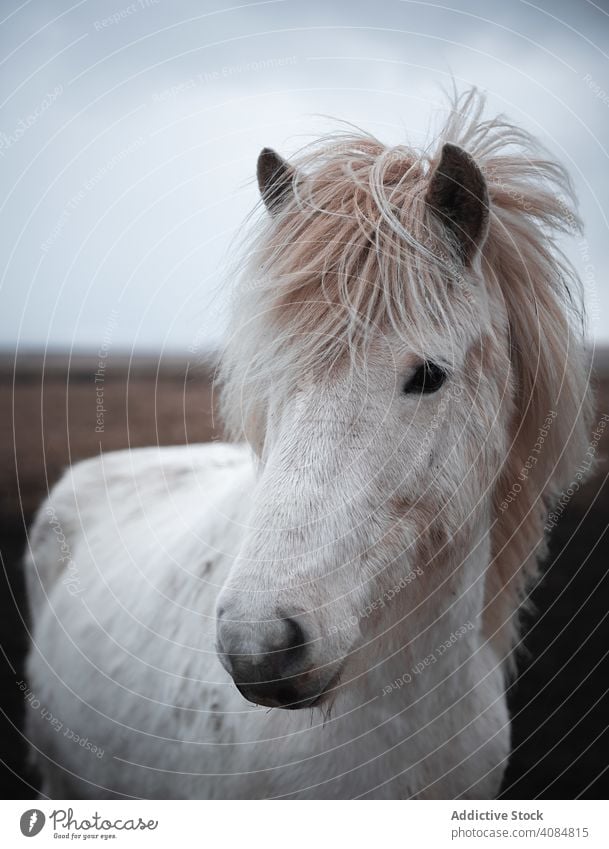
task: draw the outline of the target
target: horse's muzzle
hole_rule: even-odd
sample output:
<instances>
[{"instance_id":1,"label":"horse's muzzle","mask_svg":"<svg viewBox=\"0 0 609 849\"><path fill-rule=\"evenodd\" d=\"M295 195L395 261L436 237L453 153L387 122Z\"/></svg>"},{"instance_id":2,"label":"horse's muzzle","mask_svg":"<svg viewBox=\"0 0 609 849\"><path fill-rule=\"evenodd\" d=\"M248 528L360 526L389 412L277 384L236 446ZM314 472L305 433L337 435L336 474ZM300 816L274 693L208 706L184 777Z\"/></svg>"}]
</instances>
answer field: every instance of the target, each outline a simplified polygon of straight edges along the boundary
<instances>
[{"instance_id":1,"label":"horse's muzzle","mask_svg":"<svg viewBox=\"0 0 609 849\"><path fill-rule=\"evenodd\" d=\"M316 671L312 656L311 647L302 625L294 618L282 616L263 622L247 622L228 619L228 614L224 613L218 616L218 655L224 667L228 671L242 695L255 704L292 710L306 708L321 700L323 692L320 681L324 676Z\"/></svg>"}]
</instances>

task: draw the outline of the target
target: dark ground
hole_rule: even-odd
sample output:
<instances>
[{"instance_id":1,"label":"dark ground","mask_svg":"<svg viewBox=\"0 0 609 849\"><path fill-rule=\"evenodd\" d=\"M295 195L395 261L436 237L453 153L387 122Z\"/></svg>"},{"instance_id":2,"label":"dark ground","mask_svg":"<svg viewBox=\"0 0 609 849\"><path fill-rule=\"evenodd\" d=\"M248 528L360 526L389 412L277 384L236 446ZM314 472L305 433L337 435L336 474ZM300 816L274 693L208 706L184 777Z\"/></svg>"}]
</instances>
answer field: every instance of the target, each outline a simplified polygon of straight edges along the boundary
<instances>
[{"instance_id":1,"label":"dark ground","mask_svg":"<svg viewBox=\"0 0 609 849\"><path fill-rule=\"evenodd\" d=\"M0 361L0 404L4 412L0 445L0 552L2 559L0 604L0 798L28 798L36 793L36 778L26 766L26 743L21 734L23 708L19 686L27 643L23 580L19 561L25 544L25 529L37 505L69 462L127 445L173 444L206 440L214 436L209 371L201 366L166 360L157 371L157 360L137 360L128 373L128 362L111 359L104 378L104 433L95 434L95 368L89 358L72 362L69 374L63 358L52 358L42 370L39 357L22 358L13 383L13 361ZM596 476L572 500L554 532L544 578L531 596L538 614L530 620L518 676L508 693L513 720L513 751L503 788L503 798L607 798L609 794L609 614L608 541L607 431L599 447L600 465ZM598 368L598 416L609 411L609 370Z\"/></svg>"}]
</instances>

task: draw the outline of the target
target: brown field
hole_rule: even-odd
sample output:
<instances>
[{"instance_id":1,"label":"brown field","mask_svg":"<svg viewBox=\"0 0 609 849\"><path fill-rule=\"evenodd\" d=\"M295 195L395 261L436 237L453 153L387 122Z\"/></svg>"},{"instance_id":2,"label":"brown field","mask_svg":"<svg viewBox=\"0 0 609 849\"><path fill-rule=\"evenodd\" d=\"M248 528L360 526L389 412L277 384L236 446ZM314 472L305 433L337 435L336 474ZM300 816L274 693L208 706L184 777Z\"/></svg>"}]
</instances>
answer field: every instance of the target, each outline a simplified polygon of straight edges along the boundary
<instances>
[{"instance_id":1,"label":"brown field","mask_svg":"<svg viewBox=\"0 0 609 849\"><path fill-rule=\"evenodd\" d=\"M31 356L20 360L15 386L13 386L13 362L0 363L0 403L5 411L12 411L2 419L0 474L0 516L3 523L15 523L23 516L29 521L33 511L68 464L104 451L159 444L164 445L206 441L214 437L211 382L211 368L178 360L169 360L159 364L153 359L136 361L130 368L126 359L113 359L103 373L103 380L94 381L99 361L90 357L74 359L69 368L65 357L52 357L43 365L40 356ZM99 424L97 417L98 396L105 411Z\"/></svg>"},{"instance_id":2,"label":"brown field","mask_svg":"<svg viewBox=\"0 0 609 849\"><path fill-rule=\"evenodd\" d=\"M72 360L69 370L66 357L50 357L43 368L41 356L22 357L15 372L13 360L0 361L0 402L3 408L0 474L0 549L4 566L0 636L2 652L2 714L0 785L3 798L33 796L37 780L26 765L26 744L20 734L23 710L17 682L21 679L27 636L22 576L19 559L25 543L25 528L47 491L69 463L101 452L127 447L205 441L221 435L214 425L211 368L178 360L138 359L130 368L127 359L111 358L101 380L95 383L96 361L85 356ZM609 788L609 694L609 596L607 531L609 499L606 483L609 427L601 440L597 475L573 498L554 534L544 580L532 595L538 614L531 620L517 680L509 690L513 719L513 750L503 794L510 798L605 797ZM609 375L605 356L597 359L598 416L609 411ZM103 392L103 423L95 419L99 387Z\"/></svg>"}]
</instances>

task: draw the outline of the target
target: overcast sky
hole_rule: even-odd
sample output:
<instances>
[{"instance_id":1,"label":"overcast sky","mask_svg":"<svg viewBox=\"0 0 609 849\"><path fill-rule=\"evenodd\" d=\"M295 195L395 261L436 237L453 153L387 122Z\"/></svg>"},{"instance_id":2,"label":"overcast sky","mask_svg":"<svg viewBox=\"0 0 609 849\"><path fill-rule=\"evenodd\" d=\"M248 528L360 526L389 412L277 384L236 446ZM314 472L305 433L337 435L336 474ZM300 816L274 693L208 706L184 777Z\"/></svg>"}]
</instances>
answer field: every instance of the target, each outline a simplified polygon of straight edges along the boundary
<instances>
[{"instance_id":1,"label":"overcast sky","mask_svg":"<svg viewBox=\"0 0 609 849\"><path fill-rule=\"evenodd\" d=\"M591 330L598 341L609 342L608 142L609 138L609 17L606 3L505 0L466 0L426 3L413 0L270 0L249 4L161 0L56 2L3 0L0 6L0 108L1 236L0 348L96 349L102 342L118 350L157 351L201 350L220 343L226 316L226 285L222 285L223 269L242 220L258 200L253 177L258 149L268 144L289 155L306 141L333 127L331 116L353 122L390 143L423 143L444 105L441 90L453 76L460 88L475 84L489 92L488 113L503 111L541 137L573 173L587 230L586 241L569 248L585 279Z\"/></svg>"}]
</instances>

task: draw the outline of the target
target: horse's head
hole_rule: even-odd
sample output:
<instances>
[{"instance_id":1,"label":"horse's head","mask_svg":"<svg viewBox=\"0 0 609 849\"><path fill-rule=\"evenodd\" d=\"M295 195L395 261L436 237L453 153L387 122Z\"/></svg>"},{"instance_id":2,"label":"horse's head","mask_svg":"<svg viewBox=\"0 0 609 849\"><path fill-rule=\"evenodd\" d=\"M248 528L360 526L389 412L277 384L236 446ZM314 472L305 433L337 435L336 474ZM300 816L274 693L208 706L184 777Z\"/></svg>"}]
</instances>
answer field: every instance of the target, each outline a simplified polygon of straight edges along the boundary
<instances>
[{"instance_id":1,"label":"horse's head","mask_svg":"<svg viewBox=\"0 0 609 849\"><path fill-rule=\"evenodd\" d=\"M246 698L265 705L294 708L312 706L403 644L465 596L477 628L485 605L484 574L490 560L493 501L513 436L514 394L513 316L504 291L503 244L514 237L494 208L484 169L457 144L443 142L434 158L418 157L408 148L387 149L370 138L352 137L312 150L295 169L268 149L258 159L258 179L268 214L237 305L235 326L225 359L224 403L228 417L258 455L259 473L241 548L218 602L218 647L221 660ZM538 356L539 338L531 340L531 356Z\"/></svg>"}]
</instances>

